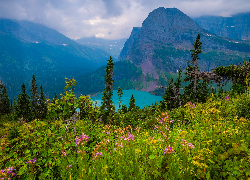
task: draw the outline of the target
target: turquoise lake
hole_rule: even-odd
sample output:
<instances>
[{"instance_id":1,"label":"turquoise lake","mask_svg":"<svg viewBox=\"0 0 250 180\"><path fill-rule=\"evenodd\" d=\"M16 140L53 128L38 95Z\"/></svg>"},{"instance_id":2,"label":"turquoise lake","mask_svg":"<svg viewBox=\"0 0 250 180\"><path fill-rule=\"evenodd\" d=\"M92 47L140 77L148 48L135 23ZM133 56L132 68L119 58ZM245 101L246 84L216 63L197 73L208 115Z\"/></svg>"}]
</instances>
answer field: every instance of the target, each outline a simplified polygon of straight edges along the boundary
<instances>
[{"instance_id":1,"label":"turquoise lake","mask_svg":"<svg viewBox=\"0 0 250 180\"><path fill-rule=\"evenodd\" d=\"M160 102L162 99L162 97L160 96L151 95L150 93L142 91L134 90L123 90L123 94L121 99L122 101L121 105L123 104L127 105L128 108L129 106L130 99L133 93L135 100L136 107L137 106L141 108L139 109L143 109L145 106L155 104L155 100L156 102ZM119 105L118 103L119 101L117 91L118 93L118 90L114 90L113 93L112 100L115 104L115 108L116 110L119 109ZM102 93L99 93L95 95L97 96L91 96L91 98L92 100L97 102L97 106L100 106L102 101Z\"/></svg>"}]
</instances>

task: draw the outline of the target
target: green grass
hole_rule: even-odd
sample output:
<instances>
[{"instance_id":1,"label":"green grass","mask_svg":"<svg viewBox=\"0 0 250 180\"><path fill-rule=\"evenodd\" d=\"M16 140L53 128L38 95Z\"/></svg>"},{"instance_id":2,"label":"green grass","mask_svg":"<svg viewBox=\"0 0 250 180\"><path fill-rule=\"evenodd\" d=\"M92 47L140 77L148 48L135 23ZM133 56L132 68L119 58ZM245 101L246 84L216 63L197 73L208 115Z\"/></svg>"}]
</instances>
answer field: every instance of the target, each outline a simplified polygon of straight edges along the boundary
<instances>
[{"instance_id":1,"label":"green grass","mask_svg":"<svg viewBox=\"0 0 250 180\"><path fill-rule=\"evenodd\" d=\"M228 98L228 94L224 94L223 98L220 99L213 96L209 97L206 103L200 104L194 104L188 103L182 107L169 111L160 111L157 106L151 114L138 122L139 125L135 128L128 126L124 128L118 126L97 124L92 125L86 120L81 120L77 122L77 132L76 136L79 138L84 134L84 138L76 147L73 125L70 130L66 133L62 120L58 120L53 122L35 120L31 122L20 125L16 123L4 123L5 131L6 135L0 139L0 169L8 171L7 168L13 168L12 173L4 173L0 174L0 178L5 179L93 179L250 179L250 121L244 117L244 112L241 118L238 113L239 109L244 109L242 103L250 99L249 93ZM125 113L116 118L122 122L127 118Z\"/></svg>"}]
</instances>

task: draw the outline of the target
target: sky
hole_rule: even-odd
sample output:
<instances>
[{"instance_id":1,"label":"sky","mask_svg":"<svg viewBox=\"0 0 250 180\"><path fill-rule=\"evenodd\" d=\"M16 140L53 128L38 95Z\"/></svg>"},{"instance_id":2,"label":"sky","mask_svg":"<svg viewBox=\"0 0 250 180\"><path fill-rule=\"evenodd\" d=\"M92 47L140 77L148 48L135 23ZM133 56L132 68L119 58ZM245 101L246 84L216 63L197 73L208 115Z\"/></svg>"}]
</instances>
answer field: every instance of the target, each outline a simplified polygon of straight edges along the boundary
<instances>
[{"instance_id":1,"label":"sky","mask_svg":"<svg viewBox=\"0 0 250 180\"><path fill-rule=\"evenodd\" d=\"M172 8L177 8L192 18L207 15L211 15L229 17L233 14L250 12L250 0L0 0L0 18L4 18L22 20L26 20L42 24L59 32L72 39L79 39L83 37L90 37L94 36L106 39L120 39L129 37L133 27L141 27L143 22L147 17L150 12L159 7Z\"/></svg>"}]
</instances>

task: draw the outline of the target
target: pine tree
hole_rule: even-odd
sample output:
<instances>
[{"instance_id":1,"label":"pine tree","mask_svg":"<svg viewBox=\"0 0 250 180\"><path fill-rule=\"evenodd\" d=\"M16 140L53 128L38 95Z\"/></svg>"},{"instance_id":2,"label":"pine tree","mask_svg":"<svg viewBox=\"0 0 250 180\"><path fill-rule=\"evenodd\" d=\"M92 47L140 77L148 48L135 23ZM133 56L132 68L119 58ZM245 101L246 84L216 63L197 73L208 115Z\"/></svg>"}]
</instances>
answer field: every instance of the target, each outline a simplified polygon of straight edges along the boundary
<instances>
[{"instance_id":1,"label":"pine tree","mask_svg":"<svg viewBox=\"0 0 250 180\"><path fill-rule=\"evenodd\" d=\"M2 82L0 82L0 114L9 114L10 112L10 103L9 98L8 96L6 87L3 84L2 86Z\"/></svg>"},{"instance_id":2,"label":"pine tree","mask_svg":"<svg viewBox=\"0 0 250 180\"><path fill-rule=\"evenodd\" d=\"M134 99L133 93L130 100L130 101L128 110L131 111L135 110L136 108L135 101L135 97Z\"/></svg>"},{"instance_id":3,"label":"pine tree","mask_svg":"<svg viewBox=\"0 0 250 180\"><path fill-rule=\"evenodd\" d=\"M24 83L22 86L22 93L18 95L17 104L16 109L17 117L26 119L27 122L32 120L31 111L30 103L29 101L29 97L26 93L26 89Z\"/></svg>"},{"instance_id":4,"label":"pine tree","mask_svg":"<svg viewBox=\"0 0 250 180\"><path fill-rule=\"evenodd\" d=\"M38 100L39 106L39 111L38 111L39 113L38 118L43 119L47 118L46 117L47 111L47 105L45 100L45 96L43 90L42 84L41 83L40 87L39 102Z\"/></svg>"},{"instance_id":5,"label":"pine tree","mask_svg":"<svg viewBox=\"0 0 250 180\"><path fill-rule=\"evenodd\" d=\"M174 86L176 94L175 95L175 107L179 107L180 106L182 102L182 98L180 92L178 91L180 91L182 79L181 80L182 76L181 74L182 72L181 67L179 67L178 73L178 77L175 83L174 82L175 88Z\"/></svg>"},{"instance_id":6,"label":"pine tree","mask_svg":"<svg viewBox=\"0 0 250 180\"><path fill-rule=\"evenodd\" d=\"M189 60L188 62L192 64L187 66L189 67L185 69L188 71L185 73L187 77L184 80L184 82L190 82L190 84L184 88L184 94L183 96L187 103L187 101L189 101L196 102L197 100L200 101L204 102L208 93L207 90L207 82L203 81L203 83L200 82L199 73L200 71L198 66L197 65L197 60L200 59L199 56L200 53L202 53L201 49L200 34L198 34L195 42L194 43L194 50L189 50L192 52L191 55L192 58L191 63Z\"/></svg>"},{"instance_id":7,"label":"pine tree","mask_svg":"<svg viewBox=\"0 0 250 180\"><path fill-rule=\"evenodd\" d=\"M110 118L112 118L112 117L115 112L115 107L112 100L113 90L114 82L113 78L114 72L114 65L111 55L110 58L108 61L105 71L106 71L105 78L105 86L102 99L102 104L100 108L102 112L101 113L101 118L104 123L105 124L110 122Z\"/></svg>"},{"instance_id":8,"label":"pine tree","mask_svg":"<svg viewBox=\"0 0 250 180\"><path fill-rule=\"evenodd\" d=\"M118 88L118 92L119 102L119 110L121 107L122 99L121 101L122 95L123 93L121 87L120 89L120 85Z\"/></svg>"},{"instance_id":9,"label":"pine tree","mask_svg":"<svg viewBox=\"0 0 250 180\"><path fill-rule=\"evenodd\" d=\"M32 79L32 86L30 90L31 94L31 106L33 117L34 118L38 118L39 116L39 105L38 98L39 100L38 88L36 84L35 74L34 76L33 74Z\"/></svg>"},{"instance_id":10,"label":"pine tree","mask_svg":"<svg viewBox=\"0 0 250 180\"><path fill-rule=\"evenodd\" d=\"M55 102L58 98L57 99L57 95L55 91L55 95L53 99L52 100L53 103L55 103Z\"/></svg>"},{"instance_id":11,"label":"pine tree","mask_svg":"<svg viewBox=\"0 0 250 180\"><path fill-rule=\"evenodd\" d=\"M173 77L171 77L169 84L165 92L165 96L164 94L163 99L162 106L161 104L162 109L166 108L166 105L168 110L169 108L169 110L173 108L173 101L175 96L173 84Z\"/></svg>"}]
</instances>

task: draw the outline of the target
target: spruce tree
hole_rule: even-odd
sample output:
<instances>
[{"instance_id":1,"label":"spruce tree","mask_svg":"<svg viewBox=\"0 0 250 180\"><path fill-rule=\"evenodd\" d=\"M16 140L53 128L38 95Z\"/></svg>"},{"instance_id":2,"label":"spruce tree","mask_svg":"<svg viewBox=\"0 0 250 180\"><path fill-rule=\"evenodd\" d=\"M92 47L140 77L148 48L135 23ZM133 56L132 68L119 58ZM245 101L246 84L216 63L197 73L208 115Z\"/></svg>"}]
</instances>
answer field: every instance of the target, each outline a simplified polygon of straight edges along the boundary
<instances>
[{"instance_id":1,"label":"spruce tree","mask_svg":"<svg viewBox=\"0 0 250 180\"><path fill-rule=\"evenodd\" d=\"M173 84L173 77L171 77L169 84L165 92L165 95L163 97L163 102L161 104L161 108L164 109L166 108L170 110L171 109L173 108L173 104L174 100L173 102L175 96Z\"/></svg>"},{"instance_id":2,"label":"spruce tree","mask_svg":"<svg viewBox=\"0 0 250 180\"><path fill-rule=\"evenodd\" d=\"M130 100L130 101L128 110L131 111L135 110L136 108L135 101L135 97L134 99L133 93Z\"/></svg>"},{"instance_id":3,"label":"spruce tree","mask_svg":"<svg viewBox=\"0 0 250 180\"><path fill-rule=\"evenodd\" d=\"M38 88L36 84L35 74L34 76L33 74L32 79L32 85L30 90L31 94L31 106L33 117L34 118L38 118L39 116L39 105L38 98L39 100Z\"/></svg>"},{"instance_id":4,"label":"spruce tree","mask_svg":"<svg viewBox=\"0 0 250 180\"><path fill-rule=\"evenodd\" d=\"M115 107L112 100L113 90L114 82L113 78L114 72L114 65L111 55L110 58L108 61L105 71L106 71L105 78L105 86L102 98L102 104L100 108L101 110L101 118L104 123L105 124L110 122L110 118L112 118L112 117L115 112Z\"/></svg>"},{"instance_id":5,"label":"spruce tree","mask_svg":"<svg viewBox=\"0 0 250 180\"><path fill-rule=\"evenodd\" d=\"M17 117L22 118L24 118L27 122L32 120L31 111L30 103L29 101L29 97L26 93L26 89L24 84L23 82L22 89L22 93L18 95L17 104L16 109Z\"/></svg>"},{"instance_id":6,"label":"spruce tree","mask_svg":"<svg viewBox=\"0 0 250 180\"><path fill-rule=\"evenodd\" d=\"M184 92L183 99L187 100L185 101L187 102L189 101L196 102L197 100L201 102L205 102L206 98L208 94L208 90L207 85L209 82L203 81L201 84L199 76L200 72L199 68L197 65L197 60L200 59L199 56L200 53L202 53L201 49L200 34L198 34L195 42L194 43L194 50L191 50L192 53L191 54L192 60L187 62L191 63L192 64L187 66L189 67L185 69L188 71L185 73L187 77L184 80L184 82L190 82L190 84L184 88Z\"/></svg>"},{"instance_id":7,"label":"spruce tree","mask_svg":"<svg viewBox=\"0 0 250 180\"><path fill-rule=\"evenodd\" d=\"M1 83L3 82L0 82L0 114L9 114L10 112L10 103L9 98L8 96L6 87Z\"/></svg>"},{"instance_id":8,"label":"spruce tree","mask_svg":"<svg viewBox=\"0 0 250 180\"><path fill-rule=\"evenodd\" d=\"M38 118L43 119L47 118L46 117L47 111L47 106L44 93L43 90L42 84L41 83L40 87L39 102L38 100L39 106L39 111L38 111L39 113Z\"/></svg>"},{"instance_id":9,"label":"spruce tree","mask_svg":"<svg viewBox=\"0 0 250 180\"><path fill-rule=\"evenodd\" d=\"M174 84L175 88L174 86L175 90L175 107L179 107L180 106L182 102L182 98L180 92L181 85L182 79L182 74L181 76L182 71L180 66L178 72L178 77L175 83Z\"/></svg>"},{"instance_id":10,"label":"spruce tree","mask_svg":"<svg viewBox=\"0 0 250 180\"><path fill-rule=\"evenodd\" d=\"M53 99L52 100L53 103L55 103L55 102L58 98L57 99L57 95L55 91L55 95Z\"/></svg>"},{"instance_id":11,"label":"spruce tree","mask_svg":"<svg viewBox=\"0 0 250 180\"><path fill-rule=\"evenodd\" d=\"M118 88L118 92L119 102L119 111L121 107L122 99L121 101L122 95L123 93L121 87L120 89L120 85Z\"/></svg>"}]
</instances>

